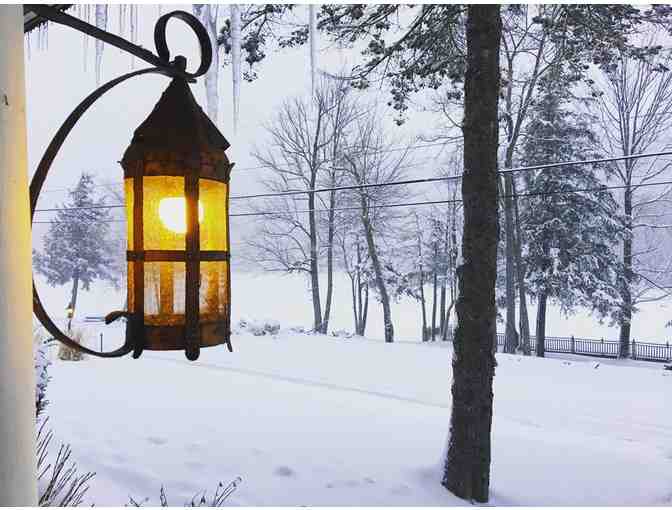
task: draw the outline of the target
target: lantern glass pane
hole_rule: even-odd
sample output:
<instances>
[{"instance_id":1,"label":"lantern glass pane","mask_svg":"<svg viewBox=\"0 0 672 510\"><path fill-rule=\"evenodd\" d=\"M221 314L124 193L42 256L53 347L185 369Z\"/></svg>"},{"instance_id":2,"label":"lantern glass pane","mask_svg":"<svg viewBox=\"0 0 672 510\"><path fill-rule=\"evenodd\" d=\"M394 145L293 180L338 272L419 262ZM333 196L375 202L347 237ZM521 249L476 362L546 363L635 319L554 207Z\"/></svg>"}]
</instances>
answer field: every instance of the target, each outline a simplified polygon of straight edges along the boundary
<instances>
[{"instance_id":1,"label":"lantern glass pane","mask_svg":"<svg viewBox=\"0 0 672 510\"><path fill-rule=\"evenodd\" d=\"M202 261L200 265L201 283L199 291L200 316L201 322L218 322L226 319L230 299L229 294L229 265L228 261Z\"/></svg>"},{"instance_id":2,"label":"lantern glass pane","mask_svg":"<svg viewBox=\"0 0 672 510\"><path fill-rule=\"evenodd\" d=\"M202 206L203 215L200 219L200 249L205 250L228 251L228 246L227 227L228 223L227 218L228 212L227 208L228 190L228 184L208 179L199 179L199 201Z\"/></svg>"},{"instance_id":3,"label":"lantern glass pane","mask_svg":"<svg viewBox=\"0 0 672 510\"><path fill-rule=\"evenodd\" d=\"M144 266L144 299L145 325L180 325L185 323L185 262L147 262Z\"/></svg>"},{"instance_id":4,"label":"lantern glass pane","mask_svg":"<svg viewBox=\"0 0 672 510\"><path fill-rule=\"evenodd\" d=\"M133 209L134 205L133 196L133 178L126 178L124 181L125 203L126 210L127 232L127 250L133 250Z\"/></svg>"},{"instance_id":5,"label":"lantern glass pane","mask_svg":"<svg viewBox=\"0 0 672 510\"><path fill-rule=\"evenodd\" d=\"M186 218L186 202L184 190L184 178L172 176L143 176L143 244L145 250L185 250Z\"/></svg>"}]
</instances>

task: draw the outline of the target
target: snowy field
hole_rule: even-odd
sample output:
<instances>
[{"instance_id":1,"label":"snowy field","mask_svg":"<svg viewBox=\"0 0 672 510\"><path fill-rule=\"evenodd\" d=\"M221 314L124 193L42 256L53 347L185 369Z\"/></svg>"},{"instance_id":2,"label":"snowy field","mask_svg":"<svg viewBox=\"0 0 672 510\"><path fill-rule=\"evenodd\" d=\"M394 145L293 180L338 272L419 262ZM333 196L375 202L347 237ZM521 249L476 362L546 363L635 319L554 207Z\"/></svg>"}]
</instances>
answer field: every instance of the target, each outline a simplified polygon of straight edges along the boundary
<instances>
[{"instance_id":1,"label":"snowy field","mask_svg":"<svg viewBox=\"0 0 672 510\"><path fill-rule=\"evenodd\" d=\"M255 320L270 319L278 321L283 328L295 326L312 327L312 309L307 279L299 275L288 276L272 273L252 273L234 272L232 276L232 315L234 325L242 318ZM78 301L77 322L87 330L89 340L92 346L98 346L100 332L104 334L106 348L120 341L122 334L109 327L81 323L85 316L101 316L124 307L125 295L122 291L100 284L94 284L90 292L80 291L80 297ZM611 340L618 340L618 327L610 327L608 320L601 324L597 318L582 310L568 317L562 314L557 307L549 303L547 314L547 336L572 336ZM631 337L638 341L659 343L672 342L672 328L665 326L672 318L672 300L642 304L640 313L634 315ZM391 305L396 336L399 340L418 342L421 325L419 304L411 299L405 298ZM329 329L353 331L352 311L349 279L343 274L336 274L334 280L334 307ZM38 277L38 285L47 311L55 318L62 318L70 296L70 287L50 288ZM382 314L378 303L372 297L369 309L369 319L366 334L372 338L384 338ZM530 326L533 333L536 308L533 303L529 306ZM498 330L503 331L505 326L498 323ZM427 306L431 317L431 300ZM429 287L426 292L431 296Z\"/></svg>"},{"instance_id":2,"label":"snowy field","mask_svg":"<svg viewBox=\"0 0 672 510\"><path fill-rule=\"evenodd\" d=\"M241 476L242 482L228 503L236 505L454 505L462 503L439 486L441 457L447 436L450 412L451 350L444 344L385 344L378 341L292 334L258 337L245 334L233 337L233 355L220 348L204 350L198 363L188 363L181 354L147 353L139 360L56 362L52 369L53 380L49 388L50 412L57 439L71 443L80 469L96 471L89 499L97 505L123 505L131 494L136 499L151 496L155 504L162 483L173 505L180 505L195 493ZM495 415L493 427L492 503L503 505L664 505L672 503L672 374L659 365L613 366L590 360L570 361L499 355L495 381Z\"/></svg>"},{"instance_id":3,"label":"snowy field","mask_svg":"<svg viewBox=\"0 0 672 510\"><path fill-rule=\"evenodd\" d=\"M389 345L379 340L379 317L374 314L370 339L347 339L282 332L276 336L256 337L244 332L233 336L234 354L222 348L204 349L198 362L189 364L182 353L145 353L141 359L56 361L50 370L53 379L48 389L49 411L56 441L70 442L80 470L96 471L87 501L101 506L126 504L129 496L156 504L162 484L172 505L181 505L202 489L212 494L219 481L243 480L228 502L232 505L464 505L440 486L441 461L448 434L450 413L451 348L441 343L421 344L414 335L415 310L404 303L397 305L399 342ZM504 505L672 505L672 374L660 364L585 358L541 359L499 354L495 380L495 414L493 426L492 504ZM307 325L305 284L299 279L234 275L234 321L242 316L274 318L284 326ZM102 313L119 306L120 295L94 290L82 295L80 313ZM341 300L333 328L349 328L349 307ZM53 311L64 288L44 292ZM106 348L112 347L112 337L121 329L107 329ZM552 333L563 320L553 319Z\"/></svg>"}]
</instances>

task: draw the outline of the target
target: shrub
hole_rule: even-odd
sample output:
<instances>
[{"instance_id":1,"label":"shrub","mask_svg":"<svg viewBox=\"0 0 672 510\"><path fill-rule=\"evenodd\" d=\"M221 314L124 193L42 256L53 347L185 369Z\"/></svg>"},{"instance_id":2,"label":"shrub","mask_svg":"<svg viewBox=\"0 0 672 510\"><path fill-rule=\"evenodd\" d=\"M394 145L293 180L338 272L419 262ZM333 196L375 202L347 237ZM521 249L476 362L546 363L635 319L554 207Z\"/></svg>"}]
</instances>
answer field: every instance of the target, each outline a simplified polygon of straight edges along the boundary
<instances>
[{"instance_id":1,"label":"shrub","mask_svg":"<svg viewBox=\"0 0 672 510\"><path fill-rule=\"evenodd\" d=\"M239 476L226 486L221 481L218 485L212 498L208 499L205 491L194 495L190 501L184 503L183 507L222 507L227 499L236 489L242 480ZM167 498L163 485L160 490L159 500L162 507L176 506L169 504ZM131 497L129 497L129 504L126 506L140 507L149 501L149 497L139 502Z\"/></svg>"},{"instance_id":2,"label":"shrub","mask_svg":"<svg viewBox=\"0 0 672 510\"><path fill-rule=\"evenodd\" d=\"M60 344L59 349L58 356L60 360L71 361L80 361L84 359L84 354L80 351L69 347L63 344ZM73 329L71 333L71 338L81 345L85 345L85 334L84 330L80 329Z\"/></svg>"}]
</instances>

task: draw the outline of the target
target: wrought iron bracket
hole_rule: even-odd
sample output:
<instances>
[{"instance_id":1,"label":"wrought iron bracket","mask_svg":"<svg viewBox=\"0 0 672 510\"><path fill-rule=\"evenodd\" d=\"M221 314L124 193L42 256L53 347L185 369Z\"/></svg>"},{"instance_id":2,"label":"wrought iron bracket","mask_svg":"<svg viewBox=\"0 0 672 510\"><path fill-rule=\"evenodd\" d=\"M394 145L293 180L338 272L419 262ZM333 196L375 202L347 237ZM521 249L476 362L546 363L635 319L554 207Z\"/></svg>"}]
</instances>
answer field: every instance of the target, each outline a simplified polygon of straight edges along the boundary
<instances>
[{"instance_id":1,"label":"wrought iron bracket","mask_svg":"<svg viewBox=\"0 0 672 510\"><path fill-rule=\"evenodd\" d=\"M179 78L192 82L207 72L212 62L212 46L208 35L202 24L192 15L184 11L174 11L161 16L155 25L154 37L157 55L120 37L105 31L58 10L45 5L31 4L30 9L45 19L67 26L119 48L151 64L153 67L132 72L116 78L104 84L89 95L76 107L56 133L44 153L30 184L30 209L32 222L40 192L55 158L67 137L83 114L103 95L109 90L131 78L147 74L160 74L173 78ZM176 18L186 23L193 30L199 41L201 57L200 65L194 73L186 72L186 58L177 55L172 61L165 37L168 20ZM98 352L81 345L64 333L50 318L43 306L33 278L33 310L35 315L50 334L57 340L69 347L93 356L110 358L123 356L138 348L133 335L127 334L124 344L116 350L109 352ZM129 316L126 312L113 312L106 317L108 323L116 319Z\"/></svg>"}]
</instances>

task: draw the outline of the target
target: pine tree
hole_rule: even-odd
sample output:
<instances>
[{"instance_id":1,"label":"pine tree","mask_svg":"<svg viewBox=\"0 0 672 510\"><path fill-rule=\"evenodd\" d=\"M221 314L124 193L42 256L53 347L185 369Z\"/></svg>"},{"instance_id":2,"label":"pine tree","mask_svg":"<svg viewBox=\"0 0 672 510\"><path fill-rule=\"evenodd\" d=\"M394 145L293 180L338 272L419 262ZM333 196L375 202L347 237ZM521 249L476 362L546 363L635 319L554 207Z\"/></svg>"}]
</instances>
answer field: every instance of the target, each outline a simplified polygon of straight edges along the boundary
<instances>
[{"instance_id":1,"label":"pine tree","mask_svg":"<svg viewBox=\"0 0 672 510\"><path fill-rule=\"evenodd\" d=\"M613 252L623 232L623 224L618 215L618 206L609 191L574 193L568 191L599 188L601 184L596 166L576 165L525 173L526 193L533 195L521 202L521 225L525 245L524 260L529 288L537 300L537 356L544 356L546 303L549 298L558 302L564 310L569 311L576 306L586 306L604 315L612 310L618 299L617 283L620 272L617 255ZM596 138L587 122L569 108L571 97L559 69L540 83L541 94L533 106L522 155L523 164L527 165L589 159L600 157L591 150Z\"/></svg>"},{"instance_id":2,"label":"pine tree","mask_svg":"<svg viewBox=\"0 0 672 510\"><path fill-rule=\"evenodd\" d=\"M94 180L91 174L83 172L75 188L69 192L69 200L59 206L44 238L42 251L33 250L33 261L35 270L46 278L47 284L53 287L72 283L68 307L68 330L70 331L77 304L77 296L80 285L85 290L89 290L91 284L96 280L105 280L116 284L115 261L113 254L113 247L110 237L110 209L99 207L104 205L104 198L96 198Z\"/></svg>"}]
</instances>

